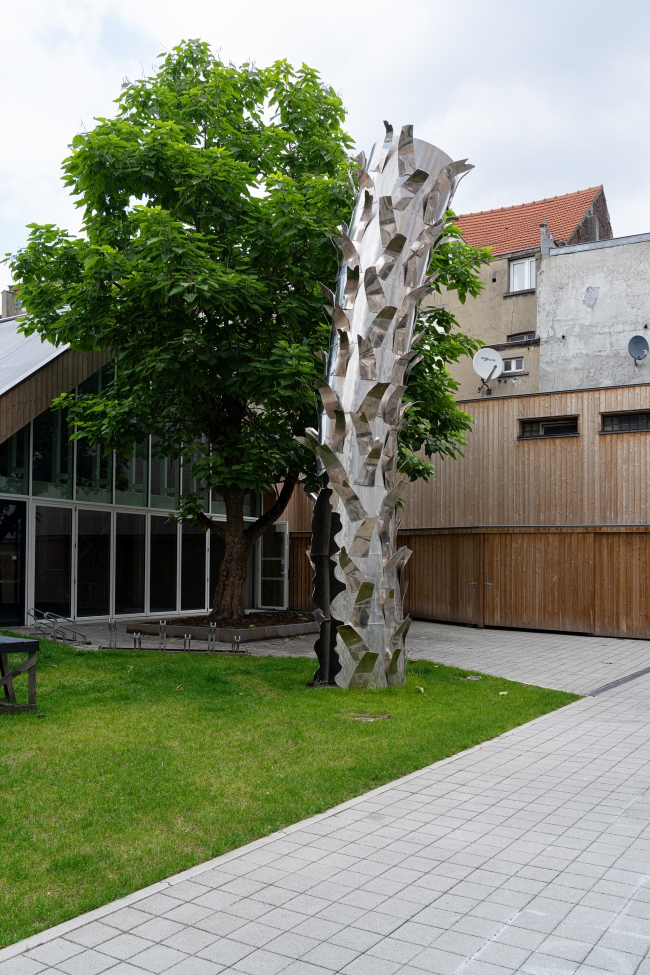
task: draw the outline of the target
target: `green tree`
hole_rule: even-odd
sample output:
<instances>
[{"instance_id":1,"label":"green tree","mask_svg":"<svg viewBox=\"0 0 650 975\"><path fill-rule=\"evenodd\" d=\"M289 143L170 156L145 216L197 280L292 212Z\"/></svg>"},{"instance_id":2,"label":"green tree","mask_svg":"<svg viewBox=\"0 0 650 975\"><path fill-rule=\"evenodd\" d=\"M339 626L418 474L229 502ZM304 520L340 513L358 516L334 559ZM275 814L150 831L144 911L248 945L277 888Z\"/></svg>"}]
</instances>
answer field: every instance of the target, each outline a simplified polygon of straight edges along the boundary
<instances>
[{"instance_id":1,"label":"green tree","mask_svg":"<svg viewBox=\"0 0 650 975\"><path fill-rule=\"evenodd\" d=\"M155 434L159 453L192 458L192 475L199 488L183 496L178 517L194 519L224 540L225 552L212 606L215 620L241 616L248 555L257 538L283 513L299 480L312 489L318 485L313 455L293 439L315 420L319 406L314 382L324 369L315 353L328 348L331 325L324 320L318 281L333 282L339 262L330 240L341 221L348 219L355 191L349 178L351 141L342 128L345 111L338 96L307 65L295 70L283 60L263 69L222 63L202 41L188 41L164 56L158 73L123 87L115 119L100 119L92 131L76 136L63 166L64 180L84 211L83 236L75 237L52 225L32 225L27 246L11 259L11 267L29 316L23 329L82 351L111 349L117 364L115 381L98 396L60 397L79 433L108 450L123 451ZM469 421L455 408L444 364L471 348L471 342L451 333L454 322L437 318L427 331L432 349L412 374L421 404L413 407L413 422L403 432L404 465L411 477L428 476L432 465L415 454L456 450ZM458 239L442 245L433 260L445 266L439 278L462 293L477 293L477 252ZM273 503L253 522L244 522L244 500L253 491L265 491ZM224 498L226 524L210 520L205 509L206 490Z\"/></svg>"},{"instance_id":2,"label":"green tree","mask_svg":"<svg viewBox=\"0 0 650 975\"><path fill-rule=\"evenodd\" d=\"M431 458L438 454L454 457L460 455L473 421L469 415L458 409L454 396L460 384L448 373L447 364L457 362L463 355L473 355L483 343L460 332L457 318L445 308L420 306L416 329L422 336L417 345L423 359L412 369L404 399L414 403L407 411L408 422L400 433L399 446L399 467L413 481L420 478L428 479L436 472ZM455 291L462 305L469 297L476 298L484 288L478 273L481 265L490 263L492 256L490 248L476 248L465 242L452 210L446 216L450 222L446 228L444 242L433 249L428 274L438 273L434 286L439 295L445 290Z\"/></svg>"}]
</instances>

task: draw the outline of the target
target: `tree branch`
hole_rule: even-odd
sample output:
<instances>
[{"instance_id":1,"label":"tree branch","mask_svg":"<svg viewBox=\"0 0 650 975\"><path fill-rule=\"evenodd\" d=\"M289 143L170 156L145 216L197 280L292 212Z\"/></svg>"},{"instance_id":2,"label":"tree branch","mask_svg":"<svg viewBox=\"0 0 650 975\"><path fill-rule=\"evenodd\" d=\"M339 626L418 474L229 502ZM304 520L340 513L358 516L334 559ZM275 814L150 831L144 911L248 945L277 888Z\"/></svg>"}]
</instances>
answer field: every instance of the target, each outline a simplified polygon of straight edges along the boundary
<instances>
[{"instance_id":1,"label":"tree branch","mask_svg":"<svg viewBox=\"0 0 650 975\"><path fill-rule=\"evenodd\" d=\"M215 534L224 541L226 537L226 532L220 523L215 521L202 512L198 514L199 523Z\"/></svg>"},{"instance_id":2,"label":"tree branch","mask_svg":"<svg viewBox=\"0 0 650 975\"><path fill-rule=\"evenodd\" d=\"M245 532L247 536L251 537L253 542L262 535L265 530L276 521L285 510L292 496L295 486L298 482L298 478L287 478L284 482L280 493L272 507L248 527Z\"/></svg>"}]
</instances>

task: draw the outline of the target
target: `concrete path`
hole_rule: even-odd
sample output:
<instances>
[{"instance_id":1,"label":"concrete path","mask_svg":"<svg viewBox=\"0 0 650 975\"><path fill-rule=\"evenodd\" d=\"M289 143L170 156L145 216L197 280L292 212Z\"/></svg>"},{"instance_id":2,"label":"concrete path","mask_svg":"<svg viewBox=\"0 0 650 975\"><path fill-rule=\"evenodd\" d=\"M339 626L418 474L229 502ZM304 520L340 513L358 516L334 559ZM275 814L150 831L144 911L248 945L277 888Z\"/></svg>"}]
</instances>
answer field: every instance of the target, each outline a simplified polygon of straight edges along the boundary
<instances>
[{"instance_id":1,"label":"concrete path","mask_svg":"<svg viewBox=\"0 0 650 975\"><path fill-rule=\"evenodd\" d=\"M424 975L495 975L518 972L540 975L650 974L650 674L579 702L326 813L0 952L0 975L35 975L39 973L138 975L163 972L175 975L217 975L222 972L256 975ZM468 630L415 624L412 652L513 678L520 667L527 678L549 686L589 689L647 667L647 644L635 641L592 641L599 663L589 668L589 638ZM561 640L561 653L547 653L547 639ZM502 652L491 649L500 638Z\"/></svg>"},{"instance_id":2,"label":"concrete path","mask_svg":"<svg viewBox=\"0 0 650 975\"><path fill-rule=\"evenodd\" d=\"M482 629L449 624L414 622L410 630L408 639L410 659L427 659L467 669L472 669L526 683L584 694L650 667L650 641L514 630Z\"/></svg>"}]
</instances>

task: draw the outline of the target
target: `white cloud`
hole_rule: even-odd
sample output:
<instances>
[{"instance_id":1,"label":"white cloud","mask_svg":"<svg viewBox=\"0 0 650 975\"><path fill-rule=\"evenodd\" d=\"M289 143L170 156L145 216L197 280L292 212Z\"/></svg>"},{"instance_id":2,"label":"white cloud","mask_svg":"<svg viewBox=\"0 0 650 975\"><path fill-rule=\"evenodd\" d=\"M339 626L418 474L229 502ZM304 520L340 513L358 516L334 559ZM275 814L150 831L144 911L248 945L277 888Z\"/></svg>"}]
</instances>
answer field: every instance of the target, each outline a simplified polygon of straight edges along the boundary
<instances>
[{"instance_id":1,"label":"white cloud","mask_svg":"<svg viewBox=\"0 0 650 975\"><path fill-rule=\"evenodd\" d=\"M536 8L511 0L455 0L412 0L407 4L377 0L367 5L341 0L318 4L297 0L230 2L218 0L27 0L4 7L3 20L0 180L0 253L18 248L25 241L27 222L55 222L76 232L80 217L60 179L60 165L73 135L97 116L111 114L123 77L150 73L157 54L188 37L203 37L227 60L266 63L279 58L312 64L340 92L349 111L348 129L366 151L383 130L381 119L415 124L416 135L432 140L456 157L468 157L477 167L462 183L456 203L460 211L497 207L604 183L616 235L650 230L650 190L648 172L650 77L647 56L650 8L638 0L629 0L615 9L603 0L550 0ZM6 267L0 273L2 287L10 280Z\"/></svg>"}]
</instances>

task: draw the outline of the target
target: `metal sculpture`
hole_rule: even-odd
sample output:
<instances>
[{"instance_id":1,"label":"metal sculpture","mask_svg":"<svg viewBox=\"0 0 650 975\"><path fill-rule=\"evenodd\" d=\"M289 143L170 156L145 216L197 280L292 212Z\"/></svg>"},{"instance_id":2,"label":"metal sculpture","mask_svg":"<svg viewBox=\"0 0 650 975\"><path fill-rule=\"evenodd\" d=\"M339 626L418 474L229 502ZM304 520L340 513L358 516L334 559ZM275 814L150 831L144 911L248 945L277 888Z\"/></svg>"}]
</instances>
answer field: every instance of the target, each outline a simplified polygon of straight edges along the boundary
<instances>
[{"instance_id":1,"label":"metal sculpture","mask_svg":"<svg viewBox=\"0 0 650 975\"><path fill-rule=\"evenodd\" d=\"M420 359L414 325L419 301L432 291L433 276L427 277L431 249L444 238L445 216L460 178L472 167L464 160L456 162L433 145L413 138L413 126L404 126L396 143L392 127L387 122L384 143L374 147L368 162L363 152L357 156L359 189L349 229L344 224L336 241L343 257L335 294L321 285L333 324L327 378L319 385L324 410L320 430L308 429L300 440L314 451L322 466L324 486L315 505L310 556L315 573L314 600L321 633L315 647L320 663L314 682L350 687L383 687L402 684L405 679L405 640L411 620L403 615L402 571L411 553L407 547L397 548L396 508L407 481L398 470L398 434L407 421L407 404L402 402L410 371Z\"/></svg>"}]
</instances>

